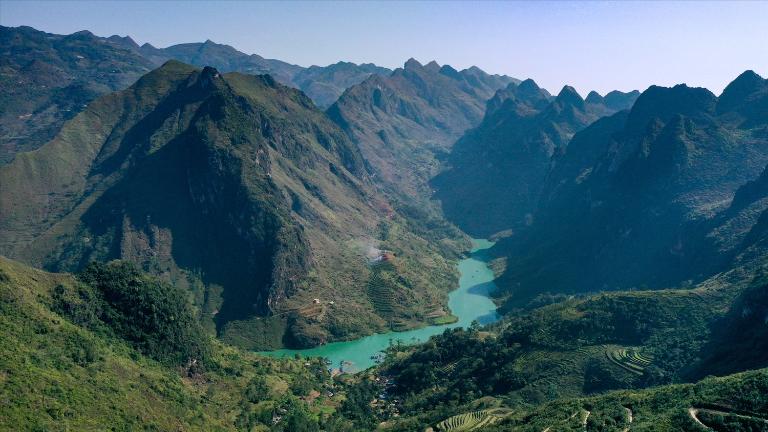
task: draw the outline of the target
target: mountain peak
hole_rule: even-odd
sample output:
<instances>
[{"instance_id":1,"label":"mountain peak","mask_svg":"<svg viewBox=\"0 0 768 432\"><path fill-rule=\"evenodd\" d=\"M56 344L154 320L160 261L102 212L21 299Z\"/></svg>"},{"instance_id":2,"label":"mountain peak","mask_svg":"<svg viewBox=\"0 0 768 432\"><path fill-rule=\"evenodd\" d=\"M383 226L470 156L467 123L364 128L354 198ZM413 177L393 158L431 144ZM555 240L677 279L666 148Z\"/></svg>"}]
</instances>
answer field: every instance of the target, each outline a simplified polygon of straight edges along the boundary
<instances>
[{"instance_id":1,"label":"mountain peak","mask_svg":"<svg viewBox=\"0 0 768 432\"><path fill-rule=\"evenodd\" d=\"M484 72L482 69L475 65L471 66L466 70L474 73L478 73L485 74L485 70Z\"/></svg>"},{"instance_id":2,"label":"mountain peak","mask_svg":"<svg viewBox=\"0 0 768 432\"><path fill-rule=\"evenodd\" d=\"M634 90L630 92L623 92L616 90L614 90L607 93L603 98L603 102L608 108L619 111L630 109L640 95L639 90Z\"/></svg>"},{"instance_id":3,"label":"mountain peak","mask_svg":"<svg viewBox=\"0 0 768 432\"><path fill-rule=\"evenodd\" d=\"M741 74L730 84L762 84L764 80L763 77L758 74L752 70L747 70Z\"/></svg>"},{"instance_id":4,"label":"mountain peak","mask_svg":"<svg viewBox=\"0 0 768 432\"><path fill-rule=\"evenodd\" d=\"M595 104L603 104L604 102L604 98L597 92L593 90L589 92L585 100L586 103Z\"/></svg>"},{"instance_id":5,"label":"mountain peak","mask_svg":"<svg viewBox=\"0 0 768 432\"><path fill-rule=\"evenodd\" d=\"M719 98L718 103L718 112L724 112L732 110L744 103L749 96L767 87L768 87L768 80L763 79L760 75L751 70L747 70L741 74L729 84L725 88Z\"/></svg>"},{"instance_id":6,"label":"mountain peak","mask_svg":"<svg viewBox=\"0 0 768 432\"><path fill-rule=\"evenodd\" d=\"M563 104L568 105L579 107L583 107L584 101L578 93L573 87L566 85L562 89L556 98L556 102Z\"/></svg>"},{"instance_id":7,"label":"mountain peak","mask_svg":"<svg viewBox=\"0 0 768 432\"><path fill-rule=\"evenodd\" d=\"M405 62L404 67L405 70L410 70L419 69L423 67L422 64L415 59L414 58L410 58Z\"/></svg>"},{"instance_id":8,"label":"mountain peak","mask_svg":"<svg viewBox=\"0 0 768 432\"><path fill-rule=\"evenodd\" d=\"M454 68L449 65L444 65L440 68L439 72L440 74L456 79L461 79L461 74Z\"/></svg>"},{"instance_id":9,"label":"mountain peak","mask_svg":"<svg viewBox=\"0 0 768 432\"><path fill-rule=\"evenodd\" d=\"M88 30L80 30L82 31L78 31L72 34L72 36L84 36L93 37L94 35L93 33Z\"/></svg>"},{"instance_id":10,"label":"mountain peak","mask_svg":"<svg viewBox=\"0 0 768 432\"><path fill-rule=\"evenodd\" d=\"M519 100L537 109L542 109L549 103L551 95L546 90L541 88L531 79L526 79L518 84L510 83L505 90L500 91L501 99L500 97L499 101L509 98L504 95L506 94L512 95Z\"/></svg>"},{"instance_id":11,"label":"mountain peak","mask_svg":"<svg viewBox=\"0 0 768 432\"><path fill-rule=\"evenodd\" d=\"M176 60L172 59L167 61L157 68L140 78L135 85L139 85L139 83L146 82L151 83L152 80L165 80L169 77L182 75L187 76L195 71L198 68Z\"/></svg>"},{"instance_id":12,"label":"mountain peak","mask_svg":"<svg viewBox=\"0 0 768 432\"><path fill-rule=\"evenodd\" d=\"M435 60L432 60L424 66L425 69L433 73L437 73L439 72L441 67L440 66Z\"/></svg>"},{"instance_id":13,"label":"mountain peak","mask_svg":"<svg viewBox=\"0 0 768 432\"><path fill-rule=\"evenodd\" d=\"M208 78L218 78L220 75L217 69L211 66L206 66L202 69L201 76Z\"/></svg>"},{"instance_id":14,"label":"mountain peak","mask_svg":"<svg viewBox=\"0 0 768 432\"><path fill-rule=\"evenodd\" d=\"M111 42L119 44L132 48L139 48L139 45L129 36L124 37L117 35L113 35L107 38Z\"/></svg>"},{"instance_id":15,"label":"mountain peak","mask_svg":"<svg viewBox=\"0 0 768 432\"><path fill-rule=\"evenodd\" d=\"M530 78L527 79L523 81L517 86L518 90L525 91L529 91L533 90L537 91L541 88L536 84L534 80Z\"/></svg>"},{"instance_id":16,"label":"mountain peak","mask_svg":"<svg viewBox=\"0 0 768 432\"><path fill-rule=\"evenodd\" d=\"M96 36L91 32L87 30L82 30L65 36L65 39L70 40L79 40L88 41L96 39Z\"/></svg>"},{"instance_id":17,"label":"mountain peak","mask_svg":"<svg viewBox=\"0 0 768 432\"><path fill-rule=\"evenodd\" d=\"M651 86L638 97L632 108L627 121L627 127L634 130L643 129L652 118L658 118L664 122L668 121L674 115L681 115L691 117L696 117L704 115L713 111L717 99L709 90L702 88L689 87L683 83L672 87Z\"/></svg>"}]
</instances>

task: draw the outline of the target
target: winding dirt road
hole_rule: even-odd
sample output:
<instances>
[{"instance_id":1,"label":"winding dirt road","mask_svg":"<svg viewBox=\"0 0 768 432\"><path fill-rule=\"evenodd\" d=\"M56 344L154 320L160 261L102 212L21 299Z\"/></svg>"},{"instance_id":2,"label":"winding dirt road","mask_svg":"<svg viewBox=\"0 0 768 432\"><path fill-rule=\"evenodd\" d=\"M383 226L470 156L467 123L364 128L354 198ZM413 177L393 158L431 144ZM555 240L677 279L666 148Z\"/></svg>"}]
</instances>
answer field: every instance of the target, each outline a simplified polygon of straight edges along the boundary
<instances>
[{"instance_id":1,"label":"winding dirt road","mask_svg":"<svg viewBox=\"0 0 768 432\"><path fill-rule=\"evenodd\" d=\"M712 409L691 407L687 410L690 416L696 423L705 428L709 430L714 430L705 424L697 417L700 412L704 412L726 416L736 417L749 420L761 422L768 424L768 420L762 418L730 412Z\"/></svg>"}]
</instances>

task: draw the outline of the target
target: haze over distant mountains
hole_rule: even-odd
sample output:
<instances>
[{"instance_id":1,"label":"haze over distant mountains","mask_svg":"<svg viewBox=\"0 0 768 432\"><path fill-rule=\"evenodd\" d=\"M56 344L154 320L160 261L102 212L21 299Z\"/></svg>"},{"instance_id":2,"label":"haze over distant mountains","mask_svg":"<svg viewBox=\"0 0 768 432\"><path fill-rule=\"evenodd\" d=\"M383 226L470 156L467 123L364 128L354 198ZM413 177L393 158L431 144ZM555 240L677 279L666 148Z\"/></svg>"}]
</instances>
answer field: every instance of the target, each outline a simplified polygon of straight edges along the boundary
<instances>
[{"instance_id":1,"label":"haze over distant mountains","mask_svg":"<svg viewBox=\"0 0 768 432\"><path fill-rule=\"evenodd\" d=\"M317 66L303 67L272 59L266 59L256 54L247 55L230 46L219 44L209 40L202 43L186 43L159 49L149 44L138 46L129 38L122 39L124 46L137 51L157 65L172 59L199 66L209 65L225 72L234 71L251 74L269 74L282 84L300 89L310 97L320 108L326 108L334 102L345 89L364 80L371 74L384 75L390 74L391 70L371 64L356 64L342 61L326 66Z\"/></svg>"},{"instance_id":2,"label":"haze over distant mountains","mask_svg":"<svg viewBox=\"0 0 768 432\"><path fill-rule=\"evenodd\" d=\"M0 422L51 427L113 422L115 428L315 431L412 430L684 430L765 430L768 390L768 81L751 70L740 74L717 96L705 88L652 86L643 91L580 94L567 85L555 96L528 80L409 59L397 70L348 63L306 68L245 53L210 41L157 48L122 37L101 38L87 32L56 36L27 27L0 27L0 162L0 328L0 418ZM385 361L362 374L333 379L322 360L272 362L244 351L315 347L367 335L456 322L447 299L460 274L469 297L486 291L458 261L486 262L496 277L493 295L500 321L449 330L423 344L391 343ZM492 247L467 257L471 236L493 239ZM104 393L116 399L105 407Z\"/></svg>"},{"instance_id":3,"label":"haze over distant mountains","mask_svg":"<svg viewBox=\"0 0 768 432\"><path fill-rule=\"evenodd\" d=\"M447 161L449 168L431 181L437 190L436 196L441 202L447 217L473 235L485 237L504 230L517 228L529 223L538 200L540 190L550 170L553 155L565 152L569 141L573 135L599 118L630 107L640 92L627 93L611 92L604 98L592 91L585 101L572 87L565 86L555 98L537 86L533 80L529 79L518 84L513 83L498 92L489 100L485 117L480 125L466 134L456 143Z\"/></svg>"},{"instance_id":4,"label":"haze over distant mountains","mask_svg":"<svg viewBox=\"0 0 768 432\"><path fill-rule=\"evenodd\" d=\"M0 163L5 162L17 151L26 151L36 148L52 137L64 121L72 117L97 96L127 87L143 74L169 60L174 59L198 66L212 66L224 72L237 71L252 74L270 74L280 83L303 90L319 106L324 108L332 104L345 89L362 81L372 74L390 74L390 70L370 64L357 65L343 61L326 67L314 66L307 68L240 52L229 46L211 42L182 44L160 49L147 44L139 46L129 37L98 37L87 31L65 36L42 32L29 27L0 27L0 53L6 61L2 70L6 78L2 85L3 104L0 108Z\"/></svg>"},{"instance_id":5,"label":"haze over distant mountains","mask_svg":"<svg viewBox=\"0 0 768 432\"><path fill-rule=\"evenodd\" d=\"M490 75L477 68L458 71L448 65L439 66L434 60L424 66L414 59L409 59L402 68L398 68L389 76L374 75L345 92L327 112L358 143L366 159L372 166L379 181L400 192L412 197L428 197L431 193L426 183L439 169L439 159L448 153L456 140L468 129L479 123L485 110L485 102L497 90L517 80L506 76Z\"/></svg>"},{"instance_id":6,"label":"haze over distant mountains","mask_svg":"<svg viewBox=\"0 0 768 432\"><path fill-rule=\"evenodd\" d=\"M574 136L562 155L557 155L543 187L530 229L500 245L500 249L516 244L519 248L503 280L514 280L522 298L544 290L573 292L636 287L661 287L675 285L687 280L696 281L722 270L747 247L750 229L758 229L762 207L752 207L736 221L725 222L740 213L736 190L759 177L768 162L768 120L765 109L768 99L767 82L749 70L732 82L719 98L707 90L679 85L672 88L651 87L640 95L631 110L597 121Z\"/></svg>"}]
</instances>

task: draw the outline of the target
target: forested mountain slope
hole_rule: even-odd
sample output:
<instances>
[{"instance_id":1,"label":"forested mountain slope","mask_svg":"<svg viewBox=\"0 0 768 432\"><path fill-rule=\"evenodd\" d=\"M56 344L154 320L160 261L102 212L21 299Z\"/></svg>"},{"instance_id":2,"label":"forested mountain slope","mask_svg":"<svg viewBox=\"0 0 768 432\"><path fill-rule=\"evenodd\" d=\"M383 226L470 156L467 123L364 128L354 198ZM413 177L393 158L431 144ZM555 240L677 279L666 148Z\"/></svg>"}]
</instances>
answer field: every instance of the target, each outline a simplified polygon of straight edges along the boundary
<instances>
[{"instance_id":1,"label":"forested mountain slope","mask_svg":"<svg viewBox=\"0 0 768 432\"><path fill-rule=\"evenodd\" d=\"M768 82L748 70L716 97L705 89L652 87L639 97L632 109L602 118L575 135L554 158L529 227L517 230L493 249L506 269L500 280L503 320L488 327L448 331L420 346L396 346L374 375L386 377L386 396L399 401L400 414L396 419L372 410L372 417L385 421L390 430L413 430L430 427L434 430L701 430L768 430L768 419L764 414L768 349L765 345L768 253L766 232L768 208L767 137L764 111ZM547 101L543 96L525 99L518 107L520 112ZM508 101L489 101L489 118ZM699 381L712 374L725 378Z\"/></svg>"},{"instance_id":2,"label":"forested mountain slope","mask_svg":"<svg viewBox=\"0 0 768 432\"><path fill-rule=\"evenodd\" d=\"M45 33L29 27L12 28L0 26L0 102L0 164L10 161L15 153L34 149L46 142L59 130L63 122L73 117L95 98L109 92L122 89L130 85L139 77L153 68L154 64L142 56L124 48L120 44L98 38L87 32L80 32L65 36Z\"/></svg>"},{"instance_id":3,"label":"forested mountain slope","mask_svg":"<svg viewBox=\"0 0 768 432\"><path fill-rule=\"evenodd\" d=\"M543 187L542 197L529 229L501 242L497 249L499 255L507 257L508 267L500 282L519 305L542 292L589 292L636 287L655 288L699 281L718 272L731 268L735 259L750 246L750 230L761 226L759 216L765 208L761 194L754 191L762 184L759 180L737 194L740 187L758 178L768 162L768 118L764 114L768 91L767 82L749 70L730 84L719 98L707 90L679 85L672 88L651 87L642 94L628 113L619 113L596 122L573 137L563 154L554 159L554 166Z\"/></svg>"},{"instance_id":4,"label":"forested mountain slope","mask_svg":"<svg viewBox=\"0 0 768 432\"><path fill-rule=\"evenodd\" d=\"M192 292L206 322L214 324L220 336L233 343L254 348L312 345L398 326L406 328L422 323L426 316L445 315L446 292L454 285L454 270L445 257L451 248L416 237L372 186L358 148L301 92L277 84L270 76L224 75L212 68L198 69L172 60L142 78L129 89L100 98L62 128L58 136L35 152L19 154L11 164L0 167L0 253L52 270L78 270L90 262L123 258ZM368 262L380 253L378 247L394 251L396 257L386 275L387 284L375 291L367 286L381 276Z\"/></svg>"},{"instance_id":5,"label":"forested mountain slope","mask_svg":"<svg viewBox=\"0 0 768 432\"><path fill-rule=\"evenodd\" d=\"M552 166L552 158L565 151L568 143L573 135L599 118L630 107L638 92L626 93L612 92L604 99L594 92L585 100L571 87L565 86L555 98L530 79L518 84L512 83L506 88L498 91L489 102L486 114L481 124L464 135L454 146L447 160L447 169L432 181L446 217L473 235L485 237L501 231L520 228L530 224L541 192L541 188Z\"/></svg>"},{"instance_id":6,"label":"forested mountain slope","mask_svg":"<svg viewBox=\"0 0 768 432\"><path fill-rule=\"evenodd\" d=\"M377 182L409 200L427 201L432 193L427 181L438 172L440 158L447 154L456 140L468 129L477 125L483 117L486 102L496 91L516 80L506 76L490 75L475 67L459 71L448 65L440 66L434 61L424 65L411 58L402 68L397 69L389 76L373 75L358 85L349 88L327 112L358 144L365 158L371 164Z\"/></svg>"},{"instance_id":7,"label":"forested mountain slope","mask_svg":"<svg viewBox=\"0 0 768 432\"><path fill-rule=\"evenodd\" d=\"M9 162L17 152L34 150L49 140L59 131L64 121L72 118L99 96L128 87L144 74L172 59L201 67L212 66L223 72L241 72L251 74L271 74L278 82L303 90L318 106L326 107L332 104L345 89L362 81L372 74L388 75L390 70L370 64L357 65L349 62L339 62L326 67L314 66L306 68L281 61L243 53L229 46L211 42L179 44L165 48L156 48L148 44L140 46L129 37L98 37L87 31L64 35L51 34L28 27L0 27L0 73L3 77L0 84L0 165Z\"/></svg>"},{"instance_id":8,"label":"forested mountain slope","mask_svg":"<svg viewBox=\"0 0 768 432\"><path fill-rule=\"evenodd\" d=\"M568 421L572 412L593 411L594 417L587 430L624 430L628 422L622 406L635 410L635 427L653 430L654 421L668 430L696 430L685 418L689 408L703 409L709 425L717 425L723 416L730 422L763 422L764 389L767 384L763 367L768 367L768 350L760 339L767 329L765 318L768 282L764 275L766 257L717 276L689 289L619 292L551 300L555 303L508 315L497 326L448 331L419 347L395 346L379 373L391 379L390 396L402 401L400 419L392 419L393 430L411 430L432 425L475 421L487 424L499 423L499 430L560 429L579 426ZM710 375L722 376L762 368L745 382L739 377L705 381L692 386L656 387L676 383L691 383ZM718 397L718 392L729 388L728 392L743 392L743 398ZM574 408L566 413L550 409L557 406ZM634 389L601 396L604 391ZM753 419L738 418L741 413Z\"/></svg>"}]
</instances>

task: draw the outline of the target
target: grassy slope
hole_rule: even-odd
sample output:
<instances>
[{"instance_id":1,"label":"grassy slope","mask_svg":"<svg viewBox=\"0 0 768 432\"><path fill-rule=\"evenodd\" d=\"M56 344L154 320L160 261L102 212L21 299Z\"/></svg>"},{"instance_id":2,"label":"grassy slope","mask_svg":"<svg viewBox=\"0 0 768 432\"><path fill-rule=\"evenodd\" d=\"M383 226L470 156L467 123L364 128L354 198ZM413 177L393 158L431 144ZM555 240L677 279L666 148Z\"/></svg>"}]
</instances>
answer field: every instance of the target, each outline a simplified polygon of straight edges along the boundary
<instances>
[{"instance_id":1,"label":"grassy slope","mask_svg":"<svg viewBox=\"0 0 768 432\"><path fill-rule=\"evenodd\" d=\"M712 359L738 361L725 371L730 373L766 366L763 350L750 339L725 336L712 330L721 327L749 334L759 330L747 326L755 325L764 310L764 278L752 278L758 269L750 267L736 269L717 276L692 289L606 293L582 298L575 298L540 307L526 313L509 316L489 332L472 330L447 333L419 347L404 347L387 361L382 372L393 377L396 384L393 390L402 400L402 419L393 423L398 431L417 425L434 424L454 414L500 405L516 409L531 410L551 402L583 397L617 389L641 389L664 384L694 380L714 371L723 371ZM732 349L743 349L751 343L757 351L746 351L728 356L724 343L732 343ZM755 313L740 321L745 301L751 305ZM491 406L484 402L489 396L496 399ZM745 299L740 298L743 292L751 293Z\"/></svg>"},{"instance_id":2,"label":"grassy slope","mask_svg":"<svg viewBox=\"0 0 768 432\"><path fill-rule=\"evenodd\" d=\"M590 398L557 401L531 410L519 410L502 424L486 430L493 431L539 431L547 429L551 431L574 430L601 431L623 431L630 427L632 431L704 431L690 415L689 408L709 409L725 413L739 414L757 419L765 419L768 408L768 368L719 378L709 378L695 384L684 384L665 386L639 391L618 391ZM757 421L749 422L753 428L744 430L763 431L768 430L768 423ZM733 424L726 428L717 428L714 423L704 420L707 426L714 426L720 431L739 431ZM732 421L738 420L734 415L726 416ZM590 415L584 420L586 411ZM629 412L633 418L630 423ZM575 418L572 413L579 413Z\"/></svg>"},{"instance_id":3,"label":"grassy slope","mask_svg":"<svg viewBox=\"0 0 768 432\"><path fill-rule=\"evenodd\" d=\"M215 343L211 368L200 374L184 375L182 369L163 364L142 355L125 342L113 336L80 327L51 311L51 293L58 284L70 288L79 284L71 275L46 273L0 257L0 347L0 430L102 430L107 424L114 430L234 430L247 424L248 418L270 417L276 406L294 398L289 388L297 389L300 383L308 383L305 387L320 390L332 385L323 365L282 359L278 361L253 355ZM260 399L248 398L246 389L255 378L265 379L269 389ZM338 404L323 397L315 400L308 412L315 418ZM267 430L252 419L254 430Z\"/></svg>"}]
</instances>

